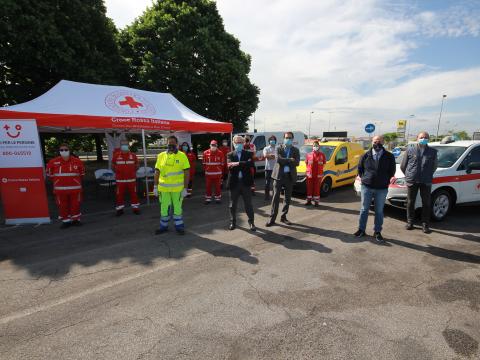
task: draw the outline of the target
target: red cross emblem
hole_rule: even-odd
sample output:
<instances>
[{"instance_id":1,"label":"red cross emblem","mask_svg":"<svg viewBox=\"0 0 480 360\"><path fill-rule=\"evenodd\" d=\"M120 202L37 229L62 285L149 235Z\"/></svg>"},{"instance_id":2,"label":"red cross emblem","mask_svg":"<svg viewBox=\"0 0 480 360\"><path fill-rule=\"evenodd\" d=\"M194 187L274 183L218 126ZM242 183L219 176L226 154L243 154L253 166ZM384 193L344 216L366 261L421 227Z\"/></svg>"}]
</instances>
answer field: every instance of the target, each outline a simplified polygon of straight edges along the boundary
<instances>
[{"instance_id":1,"label":"red cross emblem","mask_svg":"<svg viewBox=\"0 0 480 360\"><path fill-rule=\"evenodd\" d=\"M480 183L478 183L476 187L478 191L479 189L480 191Z\"/></svg>"},{"instance_id":2,"label":"red cross emblem","mask_svg":"<svg viewBox=\"0 0 480 360\"><path fill-rule=\"evenodd\" d=\"M127 105L131 108L135 108L135 109L139 107L143 107L143 104L139 102L138 102L131 96L125 96L125 99L119 102L120 105Z\"/></svg>"},{"instance_id":3,"label":"red cross emblem","mask_svg":"<svg viewBox=\"0 0 480 360\"><path fill-rule=\"evenodd\" d=\"M20 136L20 132L22 128L22 126L18 124L15 127L16 132L17 130L17 134L14 135L10 134L9 130L10 130L11 127L7 124L6 123L4 127L3 127L6 131L7 135L12 138L16 138Z\"/></svg>"}]
</instances>

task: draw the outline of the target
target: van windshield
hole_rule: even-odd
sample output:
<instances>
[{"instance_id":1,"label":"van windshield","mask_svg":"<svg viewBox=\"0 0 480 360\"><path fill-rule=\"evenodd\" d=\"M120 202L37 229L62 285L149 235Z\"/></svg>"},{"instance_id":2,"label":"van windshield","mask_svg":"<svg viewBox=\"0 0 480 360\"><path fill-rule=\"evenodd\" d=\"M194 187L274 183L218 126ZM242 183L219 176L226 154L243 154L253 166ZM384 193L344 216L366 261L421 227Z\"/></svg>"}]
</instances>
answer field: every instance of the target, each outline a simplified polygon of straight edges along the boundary
<instances>
[{"instance_id":1,"label":"van windshield","mask_svg":"<svg viewBox=\"0 0 480 360\"><path fill-rule=\"evenodd\" d=\"M459 146L430 146L437 150L438 162L438 168L449 168L455 164L455 163L465 151L467 147Z\"/></svg>"},{"instance_id":2,"label":"van windshield","mask_svg":"<svg viewBox=\"0 0 480 360\"><path fill-rule=\"evenodd\" d=\"M335 149L335 146L332 146L320 145L320 151L324 153L325 156L327 161L329 161ZM300 148L300 159L301 161L305 161L306 155L307 154L313 151L313 146L311 145L305 145Z\"/></svg>"}]
</instances>

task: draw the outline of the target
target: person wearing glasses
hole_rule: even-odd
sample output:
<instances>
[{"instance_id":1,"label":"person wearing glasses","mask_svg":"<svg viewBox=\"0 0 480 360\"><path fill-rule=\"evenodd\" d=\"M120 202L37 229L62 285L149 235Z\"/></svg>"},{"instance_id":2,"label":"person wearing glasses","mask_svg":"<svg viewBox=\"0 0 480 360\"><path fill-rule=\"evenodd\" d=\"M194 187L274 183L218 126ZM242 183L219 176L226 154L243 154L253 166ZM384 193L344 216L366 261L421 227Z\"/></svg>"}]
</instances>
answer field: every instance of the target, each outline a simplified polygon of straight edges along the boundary
<instances>
[{"instance_id":1,"label":"person wearing glasses","mask_svg":"<svg viewBox=\"0 0 480 360\"><path fill-rule=\"evenodd\" d=\"M298 148L293 145L294 136L292 132L286 132L284 135L283 144L277 147L276 154L276 162L271 176L274 181L273 186L273 194L271 206L271 213L269 221L266 224L267 227L274 226L279 209L280 193L284 186L285 194L285 199L281 217L281 222L287 225L291 225L291 222L287 218L289 207L291 200L292 190L297 178L297 171L296 169L300 161L300 152Z\"/></svg>"}]
</instances>

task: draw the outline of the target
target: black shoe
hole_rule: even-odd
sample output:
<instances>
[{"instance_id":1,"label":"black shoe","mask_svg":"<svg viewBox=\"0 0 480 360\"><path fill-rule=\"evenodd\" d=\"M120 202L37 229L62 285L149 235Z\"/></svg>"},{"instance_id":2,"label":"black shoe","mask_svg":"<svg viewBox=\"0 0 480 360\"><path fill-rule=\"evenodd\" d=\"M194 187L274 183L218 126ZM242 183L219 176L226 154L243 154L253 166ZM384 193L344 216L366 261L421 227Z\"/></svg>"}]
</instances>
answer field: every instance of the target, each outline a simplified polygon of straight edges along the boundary
<instances>
[{"instance_id":1,"label":"black shoe","mask_svg":"<svg viewBox=\"0 0 480 360\"><path fill-rule=\"evenodd\" d=\"M216 200L215 203L217 204L221 204L221 201L220 200Z\"/></svg>"},{"instance_id":2,"label":"black shoe","mask_svg":"<svg viewBox=\"0 0 480 360\"><path fill-rule=\"evenodd\" d=\"M313 205L312 204L311 200L307 200L305 204L307 206Z\"/></svg>"},{"instance_id":3,"label":"black shoe","mask_svg":"<svg viewBox=\"0 0 480 360\"><path fill-rule=\"evenodd\" d=\"M405 227L407 231L408 230L413 230L414 228L414 227L413 223L410 223L408 222Z\"/></svg>"},{"instance_id":4,"label":"black shoe","mask_svg":"<svg viewBox=\"0 0 480 360\"><path fill-rule=\"evenodd\" d=\"M208 205L212 202L210 201L205 201L204 204L206 205Z\"/></svg>"},{"instance_id":5,"label":"black shoe","mask_svg":"<svg viewBox=\"0 0 480 360\"><path fill-rule=\"evenodd\" d=\"M168 228L160 228L155 230L155 235L159 235L167 232L168 230Z\"/></svg>"},{"instance_id":6,"label":"black shoe","mask_svg":"<svg viewBox=\"0 0 480 360\"><path fill-rule=\"evenodd\" d=\"M252 190L252 192L251 190L252 196L256 196L255 190Z\"/></svg>"},{"instance_id":7,"label":"black shoe","mask_svg":"<svg viewBox=\"0 0 480 360\"><path fill-rule=\"evenodd\" d=\"M286 217L282 217L280 221L285 224L288 225L292 225L292 224Z\"/></svg>"},{"instance_id":8,"label":"black shoe","mask_svg":"<svg viewBox=\"0 0 480 360\"><path fill-rule=\"evenodd\" d=\"M355 237L362 237L366 235L365 231L364 231L360 229L358 229L354 234Z\"/></svg>"},{"instance_id":9,"label":"black shoe","mask_svg":"<svg viewBox=\"0 0 480 360\"><path fill-rule=\"evenodd\" d=\"M133 209L133 213L136 215L140 215L141 213L139 209L137 208L135 209Z\"/></svg>"},{"instance_id":10,"label":"black shoe","mask_svg":"<svg viewBox=\"0 0 480 360\"><path fill-rule=\"evenodd\" d=\"M255 227L254 223L249 223L250 230L254 232L257 230L256 225Z\"/></svg>"},{"instance_id":11,"label":"black shoe","mask_svg":"<svg viewBox=\"0 0 480 360\"><path fill-rule=\"evenodd\" d=\"M81 226L84 224L79 220L76 220L72 221L72 226Z\"/></svg>"},{"instance_id":12,"label":"black shoe","mask_svg":"<svg viewBox=\"0 0 480 360\"><path fill-rule=\"evenodd\" d=\"M274 220L270 220L266 223L266 227L270 227L274 225L275 225L275 221Z\"/></svg>"},{"instance_id":13,"label":"black shoe","mask_svg":"<svg viewBox=\"0 0 480 360\"><path fill-rule=\"evenodd\" d=\"M118 209L120 210L116 210L116 216L118 217L124 214L124 213L123 209Z\"/></svg>"},{"instance_id":14,"label":"black shoe","mask_svg":"<svg viewBox=\"0 0 480 360\"><path fill-rule=\"evenodd\" d=\"M229 226L229 230L234 230L236 228L236 224L233 222L231 222Z\"/></svg>"},{"instance_id":15,"label":"black shoe","mask_svg":"<svg viewBox=\"0 0 480 360\"><path fill-rule=\"evenodd\" d=\"M264 198L265 201L269 201L270 199L270 197L267 193Z\"/></svg>"},{"instance_id":16,"label":"black shoe","mask_svg":"<svg viewBox=\"0 0 480 360\"><path fill-rule=\"evenodd\" d=\"M380 232L375 232L374 235L376 242L380 244L384 244L385 242L385 241L383 237Z\"/></svg>"},{"instance_id":17,"label":"black shoe","mask_svg":"<svg viewBox=\"0 0 480 360\"><path fill-rule=\"evenodd\" d=\"M315 202L314 207L319 207L319 203L317 202Z\"/></svg>"},{"instance_id":18,"label":"black shoe","mask_svg":"<svg viewBox=\"0 0 480 360\"><path fill-rule=\"evenodd\" d=\"M65 229L69 228L72 224L71 222L62 222L61 227L60 225L60 229Z\"/></svg>"},{"instance_id":19,"label":"black shoe","mask_svg":"<svg viewBox=\"0 0 480 360\"><path fill-rule=\"evenodd\" d=\"M182 235L186 234L185 233L185 230L183 229L176 229L177 234Z\"/></svg>"},{"instance_id":20,"label":"black shoe","mask_svg":"<svg viewBox=\"0 0 480 360\"><path fill-rule=\"evenodd\" d=\"M424 223L422 225L422 231L426 234L430 234L431 232L431 231L428 224Z\"/></svg>"}]
</instances>

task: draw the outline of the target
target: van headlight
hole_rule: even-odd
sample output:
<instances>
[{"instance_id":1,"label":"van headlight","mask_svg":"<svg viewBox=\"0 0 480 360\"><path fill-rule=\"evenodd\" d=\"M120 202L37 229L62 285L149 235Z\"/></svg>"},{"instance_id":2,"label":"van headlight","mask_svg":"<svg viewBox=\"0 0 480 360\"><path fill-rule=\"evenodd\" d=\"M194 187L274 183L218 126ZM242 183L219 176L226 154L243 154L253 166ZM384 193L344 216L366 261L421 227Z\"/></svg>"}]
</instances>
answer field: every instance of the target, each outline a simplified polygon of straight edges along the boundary
<instances>
[{"instance_id":1,"label":"van headlight","mask_svg":"<svg viewBox=\"0 0 480 360\"><path fill-rule=\"evenodd\" d=\"M391 180L391 184L397 185L400 186L405 186L407 185L406 181L404 177L400 178L396 178L394 176Z\"/></svg>"}]
</instances>

